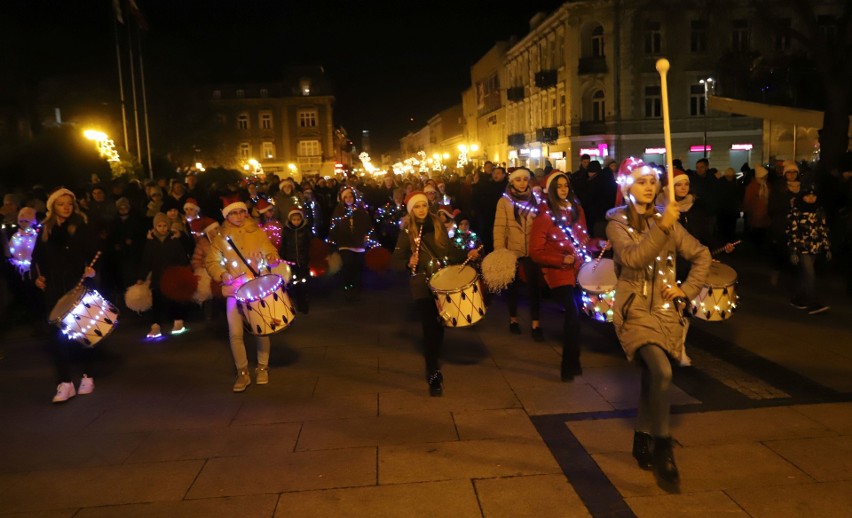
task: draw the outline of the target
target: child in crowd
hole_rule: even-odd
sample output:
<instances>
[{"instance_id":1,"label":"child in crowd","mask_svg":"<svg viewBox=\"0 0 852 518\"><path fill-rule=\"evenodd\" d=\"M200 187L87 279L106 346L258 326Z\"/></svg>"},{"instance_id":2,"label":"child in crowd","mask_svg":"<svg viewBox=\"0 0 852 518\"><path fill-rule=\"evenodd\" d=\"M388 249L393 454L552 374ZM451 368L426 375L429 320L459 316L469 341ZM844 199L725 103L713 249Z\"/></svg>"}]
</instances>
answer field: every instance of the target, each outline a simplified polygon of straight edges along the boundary
<instances>
[{"instance_id":1,"label":"child in crowd","mask_svg":"<svg viewBox=\"0 0 852 518\"><path fill-rule=\"evenodd\" d=\"M274 206L265 199L262 198L258 200L253 209L253 215L258 219L260 227L263 229L270 241L276 249L280 248L282 239L281 235L282 229L281 224L278 220L274 218Z\"/></svg>"},{"instance_id":2,"label":"child in crowd","mask_svg":"<svg viewBox=\"0 0 852 518\"><path fill-rule=\"evenodd\" d=\"M792 264L798 268L798 286L790 305L798 309L807 310L810 315L827 312L830 308L819 301L816 285L815 265L818 260L824 257L826 261L830 261L831 255L825 212L818 200L817 192L813 184L801 189L788 214L787 221L787 243Z\"/></svg>"},{"instance_id":3,"label":"child in crowd","mask_svg":"<svg viewBox=\"0 0 852 518\"><path fill-rule=\"evenodd\" d=\"M312 237L312 230L304 216L302 209L295 207L290 210L288 217L288 221L282 231L282 237L279 251L280 257L289 263L292 274L289 290L293 295L297 310L307 315L309 307L307 284L310 277L309 268L309 248Z\"/></svg>"}]
</instances>

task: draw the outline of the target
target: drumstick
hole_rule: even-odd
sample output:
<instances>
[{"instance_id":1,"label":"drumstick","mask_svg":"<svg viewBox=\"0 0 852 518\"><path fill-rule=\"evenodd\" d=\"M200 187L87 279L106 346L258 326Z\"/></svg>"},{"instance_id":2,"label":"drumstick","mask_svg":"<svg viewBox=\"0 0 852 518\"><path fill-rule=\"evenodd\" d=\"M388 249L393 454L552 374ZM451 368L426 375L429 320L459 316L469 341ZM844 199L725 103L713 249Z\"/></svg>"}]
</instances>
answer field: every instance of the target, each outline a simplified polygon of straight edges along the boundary
<instances>
[{"instance_id":1,"label":"drumstick","mask_svg":"<svg viewBox=\"0 0 852 518\"><path fill-rule=\"evenodd\" d=\"M665 144L666 152L667 178L667 184L669 187L669 202L675 202L673 172L673 163L670 122L667 87L667 73L670 67L669 60L662 58L656 61L656 69L660 76L661 83L662 105Z\"/></svg>"},{"instance_id":2,"label":"drumstick","mask_svg":"<svg viewBox=\"0 0 852 518\"><path fill-rule=\"evenodd\" d=\"M459 270L460 271L462 271L464 267L468 264L471 259L469 257L460 265ZM479 251L484 247L484 246L485 245L481 245L474 250Z\"/></svg>"},{"instance_id":3,"label":"drumstick","mask_svg":"<svg viewBox=\"0 0 852 518\"><path fill-rule=\"evenodd\" d=\"M711 252L711 256L715 256L722 252L726 249L727 245L727 244L723 246L716 249ZM741 243L741 239L736 241L732 243L728 243L733 247L734 247Z\"/></svg>"},{"instance_id":4,"label":"drumstick","mask_svg":"<svg viewBox=\"0 0 852 518\"><path fill-rule=\"evenodd\" d=\"M87 269L92 268L99 258L101 254L101 251L97 251L94 257L87 267L85 268ZM84 268L84 273L75 287L74 290L77 290L83 283L86 277L85 273L85 269Z\"/></svg>"},{"instance_id":5,"label":"drumstick","mask_svg":"<svg viewBox=\"0 0 852 518\"><path fill-rule=\"evenodd\" d=\"M416 246L414 251L414 255L418 257L419 262L419 255L420 245L422 240L423 226L426 225L421 225L419 229L418 237L416 242ZM411 276L415 275L416 265L411 268Z\"/></svg>"},{"instance_id":6,"label":"drumstick","mask_svg":"<svg viewBox=\"0 0 852 518\"><path fill-rule=\"evenodd\" d=\"M608 248L609 242L607 241L596 259L592 267L592 271L594 272L598 266L602 259L604 254Z\"/></svg>"},{"instance_id":7,"label":"drumstick","mask_svg":"<svg viewBox=\"0 0 852 518\"><path fill-rule=\"evenodd\" d=\"M242 261L253 275L255 277L259 277L259 272L254 270L234 243L231 237L229 235L226 239L233 249L237 255Z\"/></svg>"}]
</instances>

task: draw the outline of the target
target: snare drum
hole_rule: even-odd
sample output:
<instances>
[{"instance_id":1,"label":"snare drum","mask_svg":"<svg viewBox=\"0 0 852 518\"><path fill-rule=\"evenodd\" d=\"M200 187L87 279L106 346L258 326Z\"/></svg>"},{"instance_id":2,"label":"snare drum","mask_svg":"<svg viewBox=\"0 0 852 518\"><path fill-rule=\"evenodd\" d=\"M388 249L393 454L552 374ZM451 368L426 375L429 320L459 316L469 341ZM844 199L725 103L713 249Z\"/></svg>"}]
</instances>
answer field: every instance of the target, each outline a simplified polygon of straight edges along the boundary
<instances>
[{"instance_id":1,"label":"snare drum","mask_svg":"<svg viewBox=\"0 0 852 518\"><path fill-rule=\"evenodd\" d=\"M722 321L731 317L738 304L738 296L736 292L737 276L735 269L718 262L712 262L704 287L692 302L692 312L695 317L709 321Z\"/></svg>"},{"instance_id":2,"label":"snare drum","mask_svg":"<svg viewBox=\"0 0 852 518\"><path fill-rule=\"evenodd\" d=\"M82 286L68 292L56 303L49 316L49 321L52 325L56 325L69 339L75 340L86 347L93 347L113 331L118 322L119 311L115 306L101 296L97 291Z\"/></svg>"},{"instance_id":3,"label":"snare drum","mask_svg":"<svg viewBox=\"0 0 852 518\"><path fill-rule=\"evenodd\" d=\"M441 269L430 278L429 285L433 293L439 314L445 326L450 327L464 327L472 325L482 319L486 312L481 282L477 271L469 266L450 265Z\"/></svg>"},{"instance_id":4,"label":"snare drum","mask_svg":"<svg viewBox=\"0 0 852 518\"><path fill-rule=\"evenodd\" d=\"M595 262L588 262L582 265L578 273L577 280L582 290L582 303L581 310L588 316L602 322L613 322L613 309L615 302L615 289L617 278L613 260L606 258L602 258L595 267Z\"/></svg>"},{"instance_id":5,"label":"snare drum","mask_svg":"<svg viewBox=\"0 0 852 518\"><path fill-rule=\"evenodd\" d=\"M295 309L288 295L284 289L285 280L280 276L275 274L267 274L248 281L238 288L235 294L238 309L243 318L245 327L248 332L257 336L267 336L278 332L286 328L293 322L295 315Z\"/></svg>"}]
</instances>

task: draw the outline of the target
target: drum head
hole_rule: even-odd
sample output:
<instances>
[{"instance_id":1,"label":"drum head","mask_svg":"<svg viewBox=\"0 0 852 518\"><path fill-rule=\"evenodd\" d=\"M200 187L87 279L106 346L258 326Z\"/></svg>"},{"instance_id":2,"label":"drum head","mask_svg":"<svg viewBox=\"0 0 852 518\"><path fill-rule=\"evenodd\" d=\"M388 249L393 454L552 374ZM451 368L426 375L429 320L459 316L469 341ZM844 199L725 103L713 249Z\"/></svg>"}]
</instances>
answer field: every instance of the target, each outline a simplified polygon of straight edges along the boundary
<instances>
[{"instance_id":1,"label":"drum head","mask_svg":"<svg viewBox=\"0 0 852 518\"><path fill-rule=\"evenodd\" d=\"M605 258L600 261L596 268L594 262L590 262L583 264L579 271L577 280L581 287L585 290L599 293L609 291L615 287L617 280L614 263L611 259Z\"/></svg>"},{"instance_id":2,"label":"drum head","mask_svg":"<svg viewBox=\"0 0 852 518\"><path fill-rule=\"evenodd\" d=\"M284 284L283 278L276 274L267 274L245 282L236 292L235 296L238 300L245 301L251 301L260 300Z\"/></svg>"},{"instance_id":3,"label":"drum head","mask_svg":"<svg viewBox=\"0 0 852 518\"><path fill-rule=\"evenodd\" d=\"M723 287L733 285L737 280L737 275L734 269L722 263L716 262L712 262L708 274L705 284L714 287Z\"/></svg>"},{"instance_id":4,"label":"drum head","mask_svg":"<svg viewBox=\"0 0 852 518\"><path fill-rule=\"evenodd\" d=\"M73 309L78 305L84 295L88 290L83 287L73 289L68 292L58 300L51 312L48 319L49 323L53 324L60 321Z\"/></svg>"},{"instance_id":5,"label":"drum head","mask_svg":"<svg viewBox=\"0 0 852 518\"><path fill-rule=\"evenodd\" d=\"M459 289L472 283L477 278L477 273L475 269L469 266L450 265L441 269L430 278L429 283L432 289L439 291L450 291Z\"/></svg>"}]
</instances>

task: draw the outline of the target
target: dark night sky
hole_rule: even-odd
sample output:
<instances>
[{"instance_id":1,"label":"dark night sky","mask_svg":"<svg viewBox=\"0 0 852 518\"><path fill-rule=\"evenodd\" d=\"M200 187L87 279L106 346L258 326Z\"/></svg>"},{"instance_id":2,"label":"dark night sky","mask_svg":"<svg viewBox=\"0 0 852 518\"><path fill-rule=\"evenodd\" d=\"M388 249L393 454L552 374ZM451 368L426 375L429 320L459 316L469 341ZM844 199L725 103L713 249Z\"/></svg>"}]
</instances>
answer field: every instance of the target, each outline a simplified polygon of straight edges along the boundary
<instances>
[{"instance_id":1,"label":"dark night sky","mask_svg":"<svg viewBox=\"0 0 852 518\"><path fill-rule=\"evenodd\" d=\"M529 18L538 11L551 12L563 2L558 0L532 0L524 2L479 1L432 1L390 2L390 9L377 2L359 2L268 0L136 0L151 26L146 36L146 65L153 74L166 74L193 82L238 78L274 79L282 67L289 65L323 65L336 95L335 119L353 135L370 128L375 148L393 147L406 130L419 128L438 111L461 101L461 91L469 85L469 67L497 41L527 34ZM4 0L0 9L0 42L5 44L0 56L13 62L20 71L34 77L69 74L115 74L115 63L111 17L111 0ZM157 103L154 95L148 102Z\"/></svg>"}]
</instances>

